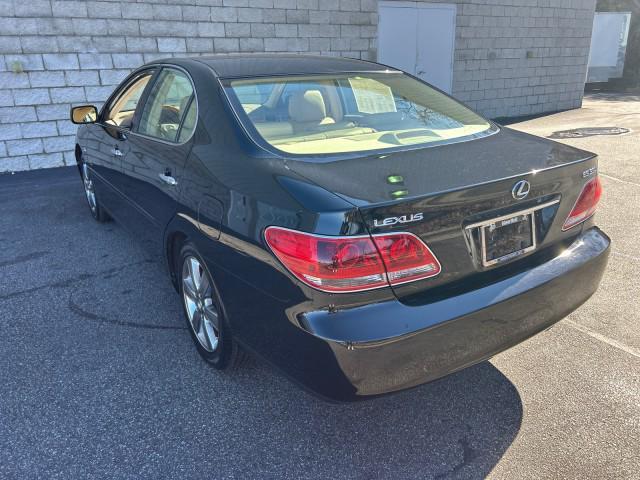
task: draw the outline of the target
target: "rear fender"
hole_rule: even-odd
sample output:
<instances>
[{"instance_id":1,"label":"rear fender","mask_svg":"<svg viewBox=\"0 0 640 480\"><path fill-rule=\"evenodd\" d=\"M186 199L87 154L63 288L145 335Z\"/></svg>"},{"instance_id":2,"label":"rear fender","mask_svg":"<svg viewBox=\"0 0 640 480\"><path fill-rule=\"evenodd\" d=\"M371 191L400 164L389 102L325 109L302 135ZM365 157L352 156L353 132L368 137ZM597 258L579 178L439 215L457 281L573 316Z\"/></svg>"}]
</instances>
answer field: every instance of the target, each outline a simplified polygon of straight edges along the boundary
<instances>
[{"instance_id":1,"label":"rear fender","mask_svg":"<svg viewBox=\"0 0 640 480\"><path fill-rule=\"evenodd\" d=\"M183 243L188 239L195 243L199 243L199 238L202 234L197 226L197 219L183 212L178 212L170 221L164 231L163 247L165 263L169 273L171 281L176 291L179 291L178 280L178 275L176 261L177 255Z\"/></svg>"}]
</instances>

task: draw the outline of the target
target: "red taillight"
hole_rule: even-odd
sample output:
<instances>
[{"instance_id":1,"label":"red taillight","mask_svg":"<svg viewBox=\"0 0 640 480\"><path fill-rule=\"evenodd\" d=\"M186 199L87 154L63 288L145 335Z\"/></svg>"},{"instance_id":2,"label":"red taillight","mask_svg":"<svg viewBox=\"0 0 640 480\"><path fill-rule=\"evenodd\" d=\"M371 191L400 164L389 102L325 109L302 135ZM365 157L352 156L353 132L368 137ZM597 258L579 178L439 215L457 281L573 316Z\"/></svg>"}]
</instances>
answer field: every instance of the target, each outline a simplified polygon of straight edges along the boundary
<instances>
[{"instance_id":1,"label":"red taillight","mask_svg":"<svg viewBox=\"0 0 640 480\"><path fill-rule=\"evenodd\" d=\"M440 271L440 264L426 245L417 237L408 233L397 233L386 235L347 237L333 237L319 236L277 227L268 227L265 231L266 242L281 262L299 279L308 285L324 291L335 292L352 292L382 287L412 281L437 275Z\"/></svg>"},{"instance_id":2,"label":"red taillight","mask_svg":"<svg viewBox=\"0 0 640 480\"><path fill-rule=\"evenodd\" d=\"M562 230L565 231L581 223L586 220L594 214L598 203L602 194L602 186L599 177L596 177L585 184L576 202L569 215L565 221Z\"/></svg>"},{"instance_id":3,"label":"red taillight","mask_svg":"<svg viewBox=\"0 0 640 480\"><path fill-rule=\"evenodd\" d=\"M407 233L398 233L386 235L377 235L373 238L386 268L389 284L394 285L434 276L440 273L441 267L435 256L427 246L415 235Z\"/></svg>"}]
</instances>

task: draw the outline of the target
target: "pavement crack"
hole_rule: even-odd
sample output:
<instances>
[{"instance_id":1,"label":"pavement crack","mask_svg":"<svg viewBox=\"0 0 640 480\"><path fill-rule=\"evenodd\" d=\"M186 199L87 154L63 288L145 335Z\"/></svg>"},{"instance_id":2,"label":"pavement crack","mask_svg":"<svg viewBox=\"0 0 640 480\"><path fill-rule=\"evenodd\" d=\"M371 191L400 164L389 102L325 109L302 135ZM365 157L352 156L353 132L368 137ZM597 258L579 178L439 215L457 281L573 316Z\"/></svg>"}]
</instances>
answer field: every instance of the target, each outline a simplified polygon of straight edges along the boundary
<instances>
[{"instance_id":1,"label":"pavement crack","mask_svg":"<svg viewBox=\"0 0 640 480\"><path fill-rule=\"evenodd\" d=\"M0 261L0 268L15 265L33 260L38 259L47 255L51 253L50 251L39 251L33 252L28 254L20 255L10 260Z\"/></svg>"},{"instance_id":2,"label":"pavement crack","mask_svg":"<svg viewBox=\"0 0 640 480\"><path fill-rule=\"evenodd\" d=\"M159 330L186 330L186 327L178 326L157 325L145 323L139 323L115 319L114 319L85 310L73 301L71 294L68 301L69 310L81 317L88 320L97 321L101 323L106 323L118 326L125 327Z\"/></svg>"},{"instance_id":3,"label":"pavement crack","mask_svg":"<svg viewBox=\"0 0 640 480\"><path fill-rule=\"evenodd\" d=\"M132 266L140 265L148 263L147 259L139 262L129 263L116 267L114 267L93 273L82 273L72 278L60 280L55 282L51 282L43 285L0 295L0 301L12 299L24 295L51 288L64 288L69 287L75 284L101 275L109 275L123 270Z\"/></svg>"},{"instance_id":4,"label":"pavement crack","mask_svg":"<svg viewBox=\"0 0 640 480\"><path fill-rule=\"evenodd\" d=\"M478 457L478 452L470 446L469 441L466 436L459 439L458 443L462 450L462 459L455 465L447 471L436 475L434 478L439 479L446 478L456 473L464 467L470 464Z\"/></svg>"}]
</instances>

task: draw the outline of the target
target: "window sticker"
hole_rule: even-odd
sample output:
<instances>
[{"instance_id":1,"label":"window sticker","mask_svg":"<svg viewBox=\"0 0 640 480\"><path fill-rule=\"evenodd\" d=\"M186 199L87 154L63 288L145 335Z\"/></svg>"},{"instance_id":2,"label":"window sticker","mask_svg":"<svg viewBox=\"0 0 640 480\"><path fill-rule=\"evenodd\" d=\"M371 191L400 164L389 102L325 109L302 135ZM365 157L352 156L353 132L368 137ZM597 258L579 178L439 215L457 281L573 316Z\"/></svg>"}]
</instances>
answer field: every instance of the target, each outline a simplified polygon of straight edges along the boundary
<instances>
[{"instance_id":1,"label":"window sticker","mask_svg":"<svg viewBox=\"0 0 640 480\"><path fill-rule=\"evenodd\" d=\"M396 112L396 106L392 91L390 87L380 82L370 78L352 77L348 79L353 92L359 112L370 114Z\"/></svg>"}]
</instances>

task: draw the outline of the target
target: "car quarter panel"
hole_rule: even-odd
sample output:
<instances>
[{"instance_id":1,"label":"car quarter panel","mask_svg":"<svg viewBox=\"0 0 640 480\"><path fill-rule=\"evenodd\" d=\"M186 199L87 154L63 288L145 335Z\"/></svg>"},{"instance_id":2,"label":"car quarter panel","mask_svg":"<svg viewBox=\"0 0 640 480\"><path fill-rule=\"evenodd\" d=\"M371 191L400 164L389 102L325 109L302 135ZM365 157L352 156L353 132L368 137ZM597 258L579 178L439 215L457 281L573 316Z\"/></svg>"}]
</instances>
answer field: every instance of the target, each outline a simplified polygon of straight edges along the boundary
<instances>
[{"instance_id":1,"label":"car quarter panel","mask_svg":"<svg viewBox=\"0 0 640 480\"><path fill-rule=\"evenodd\" d=\"M264 242L263 231L270 224L330 235L349 233L366 235L366 229L356 208L348 202L292 172L281 159L257 150L231 115L210 71L190 70L198 92L200 115L191 150L181 181L180 198L175 221L170 224L165 236L169 248L173 234L186 232L203 256L220 291L231 328L241 343L274 363L281 364L282 350L273 346L290 342L286 338L309 337L299 326L296 318L281 315L291 305L307 304L320 308L330 304L363 304L372 300L387 300L394 297L389 288L365 294L334 297L299 284L269 251Z\"/></svg>"}]
</instances>

